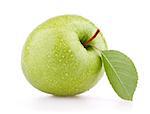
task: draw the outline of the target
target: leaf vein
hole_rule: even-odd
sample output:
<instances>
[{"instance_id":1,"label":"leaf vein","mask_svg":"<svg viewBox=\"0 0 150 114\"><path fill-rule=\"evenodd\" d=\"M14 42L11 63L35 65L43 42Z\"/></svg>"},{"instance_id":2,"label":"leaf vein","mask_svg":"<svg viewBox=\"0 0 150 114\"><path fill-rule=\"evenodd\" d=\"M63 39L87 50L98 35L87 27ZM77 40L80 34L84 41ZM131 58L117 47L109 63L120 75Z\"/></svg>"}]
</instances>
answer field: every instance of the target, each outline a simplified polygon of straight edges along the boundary
<instances>
[{"instance_id":1,"label":"leaf vein","mask_svg":"<svg viewBox=\"0 0 150 114\"><path fill-rule=\"evenodd\" d=\"M123 83L119 77L117 73L112 65L109 61L108 59L102 51L102 55L106 58L105 59L108 63L116 75L116 76L123 87L126 92L128 96L130 96L128 91Z\"/></svg>"}]
</instances>

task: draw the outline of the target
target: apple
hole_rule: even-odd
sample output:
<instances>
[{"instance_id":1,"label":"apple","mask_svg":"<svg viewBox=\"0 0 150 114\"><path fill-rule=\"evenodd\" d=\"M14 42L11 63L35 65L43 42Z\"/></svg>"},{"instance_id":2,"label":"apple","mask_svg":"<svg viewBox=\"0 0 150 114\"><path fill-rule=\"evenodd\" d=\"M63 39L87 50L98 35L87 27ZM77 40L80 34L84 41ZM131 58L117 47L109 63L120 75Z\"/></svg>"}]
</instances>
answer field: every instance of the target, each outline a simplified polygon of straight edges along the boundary
<instances>
[{"instance_id":1,"label":"apple","mask_svg":"<svg viewBox=\"0 0 150 114\"><path fill-rule=\"evenodd\" d=\"M21 62L23 71L27 80L36 88L44 92L52 94L58 96L71 96L79 94L84 92L88 90L94 86L99 80L102 77L104 70L101 58L99 53L94 49L96 48L102 50L107 50L107 46L102 34L96 26L91 22L89 20L77 15L63 15L61 16L53 17L40 25L31 32L25 43L22 54Z\"/></svg>"}]
</instances>

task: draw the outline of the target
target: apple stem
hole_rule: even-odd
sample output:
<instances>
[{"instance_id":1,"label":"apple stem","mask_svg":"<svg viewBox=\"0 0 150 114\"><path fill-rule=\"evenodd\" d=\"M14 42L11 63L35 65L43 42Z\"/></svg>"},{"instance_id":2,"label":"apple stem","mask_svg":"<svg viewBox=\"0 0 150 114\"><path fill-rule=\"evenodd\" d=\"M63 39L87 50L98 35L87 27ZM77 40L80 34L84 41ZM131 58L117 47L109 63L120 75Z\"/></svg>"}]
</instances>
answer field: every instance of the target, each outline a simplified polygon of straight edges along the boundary
<instances>
[{"instance_id":1,"label":"apple stem","mask_svg":"<svg viewBox=\"0 0 150 114\"><path fill-rule=\"evenodd\" d=\"M92 40L96 38L96 37L100 31L98 28L97 31L95 33L90 39L83 43L83 46L86 47Z\"/></svg>"}]
</instances>

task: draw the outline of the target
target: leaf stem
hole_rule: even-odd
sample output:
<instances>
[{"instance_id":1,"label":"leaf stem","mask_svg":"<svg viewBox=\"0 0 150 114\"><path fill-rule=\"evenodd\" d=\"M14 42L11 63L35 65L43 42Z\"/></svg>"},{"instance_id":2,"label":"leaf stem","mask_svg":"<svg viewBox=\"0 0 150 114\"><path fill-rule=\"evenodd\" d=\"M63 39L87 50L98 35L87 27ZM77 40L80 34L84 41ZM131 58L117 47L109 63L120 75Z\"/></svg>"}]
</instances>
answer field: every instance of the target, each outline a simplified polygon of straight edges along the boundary
<instances>
[{"instance_id":1,"label":"leaf stem","mask_svg":"<svg viewBox=\"0 0 150 114\"><path fill-rule=\"evenodd\" d=\"M83 46L86 47L92 40L96 38L96 37L100 31L98 28L97 31L95 33L90 39L83 43Z\"/></svg>"}]
</instances>

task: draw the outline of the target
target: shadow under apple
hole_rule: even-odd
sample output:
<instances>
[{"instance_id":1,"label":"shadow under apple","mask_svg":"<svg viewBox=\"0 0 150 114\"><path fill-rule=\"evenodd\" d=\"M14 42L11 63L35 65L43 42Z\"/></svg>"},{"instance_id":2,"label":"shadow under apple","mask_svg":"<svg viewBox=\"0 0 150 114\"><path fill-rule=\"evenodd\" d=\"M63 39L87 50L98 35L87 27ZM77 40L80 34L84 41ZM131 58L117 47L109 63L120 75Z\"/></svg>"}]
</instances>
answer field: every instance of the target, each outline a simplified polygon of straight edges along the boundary
<instances>
[{"instance_id":1,"label":"shadow under apple","mask_svg":"<svg viewBox=\"0 0 150 114\"><path fill-rule=\"evenodd\" d=\"M132 102L120 100L115 100L102 98L93 96L94 97L89 96L81 95L80 96L66 97L47 96L43 96L35 98L31 103L32 107L37 111L41 111L60 112L90 112L97 111L97 112L109 110L113 109L125 111L126 112L131 110L133 105Z\"/></svg>"}]
</instances>

